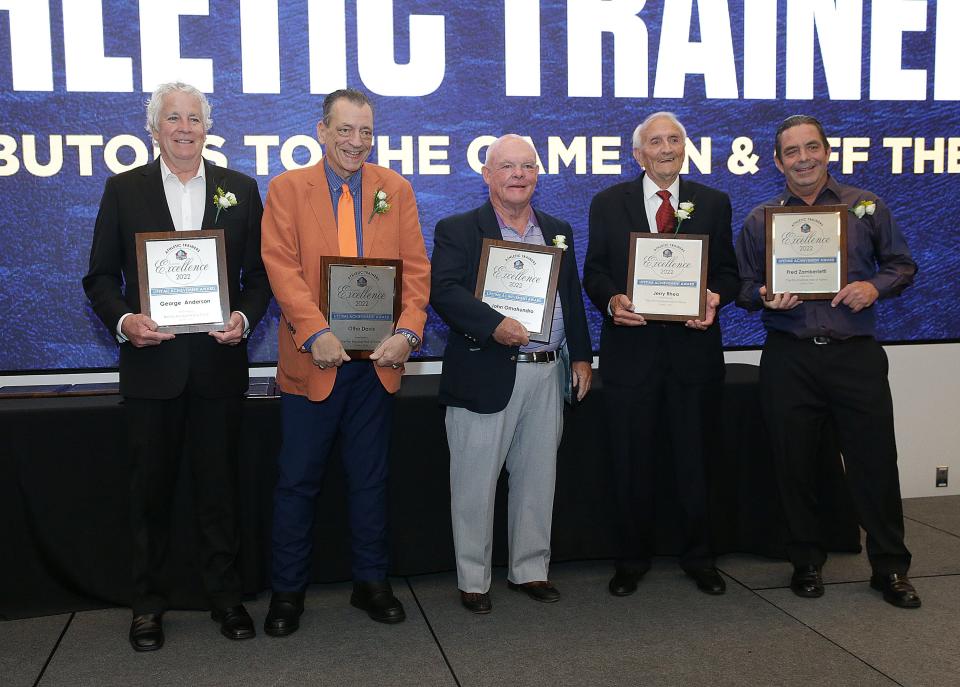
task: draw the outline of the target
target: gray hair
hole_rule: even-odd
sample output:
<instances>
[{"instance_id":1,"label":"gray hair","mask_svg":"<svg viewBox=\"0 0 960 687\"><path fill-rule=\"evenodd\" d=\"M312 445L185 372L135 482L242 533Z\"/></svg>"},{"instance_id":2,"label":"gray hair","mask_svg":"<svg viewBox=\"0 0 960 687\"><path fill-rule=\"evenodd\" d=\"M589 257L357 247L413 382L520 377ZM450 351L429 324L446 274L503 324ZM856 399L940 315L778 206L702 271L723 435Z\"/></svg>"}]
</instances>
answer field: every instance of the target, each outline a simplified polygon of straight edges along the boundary
<instances>
[{"instance_id":1,"label":"gray hair","mask_svg":"<svg viewBox=\"0 0 960 687\"><path fill-rule=\"evenodd\" d=\"M164 98L169 94L175 92L181 92L198 99L200 103L204 128L205 132L209 131L213 123L211 116L211 107L205 95L194 86L181 82L169 82L160 85L154 90L150 98L146 103L146 130L152 136L154 132L159 131L159 125L160 113Z\"/></svg>"},{"instance_id":2,"label":"gray hair","mask_svg":"<svg viewBox=\"0 0 960 687\"><path fill-rule=\"evenodd\" d=\"M329 93L324 99L322 106L322 121L325 126L329 126L331 113L333 105L340 99L345 99L358 107L369 106L372 115L374 112L373 104L363 92L356 89L348 88L344 88Z\"/></svg>"},{"instance_id":3,"label":"gray hair","mask_svg":"<svg viewBox=\"0 0 960 687\"><path fill-rule=\"evenodd\" d=\"M490 160L493 154L500 145L502 143L508 140L519 140L530 146L531 150L535 151L532 145L525 139L517 134L510 133L500 136L486 148L483 166L488 166Z\"/></svg>"},{"instance_id":4,"label":"gray hair","mask_svg":"<svg viewBox=\"0 0 960 687\"><path fill-rule=\"evenodd\" d=\"M637 149L642 146L644 132L647 126L656 119L661 118L666 118L679 128L684 139L686 139L686 132L685 128L673 112L661 111L650 115L639 124L634 131L632 137L632 148Z\"/></svg>"}]
</instances>

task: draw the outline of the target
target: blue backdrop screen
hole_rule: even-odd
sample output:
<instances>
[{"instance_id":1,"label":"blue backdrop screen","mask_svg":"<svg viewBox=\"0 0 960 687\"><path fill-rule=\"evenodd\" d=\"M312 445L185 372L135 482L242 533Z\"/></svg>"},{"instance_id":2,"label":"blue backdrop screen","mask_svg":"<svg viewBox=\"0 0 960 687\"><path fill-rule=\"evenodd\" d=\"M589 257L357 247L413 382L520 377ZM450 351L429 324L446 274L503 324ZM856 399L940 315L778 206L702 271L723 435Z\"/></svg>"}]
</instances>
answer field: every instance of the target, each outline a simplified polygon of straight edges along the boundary
<instances>
[{"instance_id":1,"label":"blue backdrop screen","mask_svg":"<svg viewBox=\"0 0 960 687\"><path fill-rule=\"evenodd\" d=\"M960 308L951 291L960 263L960 188L960 44L948 29L960 25L960 3L925 1L869 3L858 0L665 0L511 0L463 5L429 0L295 0L147 2L0 0L0 225L4 234L0 256L0 371L116 367L115 341L91 312L81 287L104 179L155 157L144 123L144 100L158 83L181 78L209 93L215 122L208 139L208 158L256 177L265 198L269 180L285 169L319 161L315 132L323 94L346 85L368 91L376 107L376 145L371 159L405 174L416 191L428 254L436 221L486 200L478 164L491 138L511 131L531 138L543 166L533 204L572 223L580 268L586 248L588 207L595 192L637 175L629 138L638 122L656 110L674 111L688 129L688 176L731 195L735 236L750 209L780 192L784 180L773 164L773 136L777 123L789 114L809 113L823 120L833 148L832 174L879 194L891 207L921 268L916 283L902 297L882 302L880 338L889 341L960 339ZM758 316L730 307L722 313L725 346L756 346L764 339ZM276 306L251 338L251 357L256 363L276 360ZM440 356L447 331L432 312L422 356ZM588 305L595 349L598 343L600 316Z\"/></svg>"}]
</instances>

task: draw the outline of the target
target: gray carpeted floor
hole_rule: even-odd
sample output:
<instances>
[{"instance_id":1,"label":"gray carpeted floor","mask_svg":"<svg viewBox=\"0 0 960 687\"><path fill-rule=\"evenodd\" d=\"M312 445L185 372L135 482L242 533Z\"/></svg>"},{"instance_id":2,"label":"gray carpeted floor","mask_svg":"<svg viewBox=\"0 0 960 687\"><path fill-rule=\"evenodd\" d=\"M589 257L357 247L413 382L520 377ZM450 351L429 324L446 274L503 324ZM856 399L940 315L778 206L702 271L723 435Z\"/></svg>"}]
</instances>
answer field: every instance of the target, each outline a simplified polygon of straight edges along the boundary
<instances>
[{"instance_id":1,"label":"gray carpeted floor","mask_svg":"<svg viewBox=\"0 0 960 687\"><path fill-rule=\"evenodd\" d=\"M887 606L868 584L870 570L865 555L833 555L825 568L827 594L820 600L799 599L788 590L790 567L784 562L739 555L723 556L717 563L729 582L726 596L702 595L671 558L658 559L634 596L616 599L605 591L612 565L606 561L556 564L550 574L564 596L559 604L539 604L507 588L503 569L495 569L492 596L494 611L488 616L474 616L460 607L453 572L394 580L395 590L407 609L408 621L398 626L380 626L349 605L349 584L312 586L300 632L280 640L260 635L254 640L235 643L222 638L206 612L170 612L165 616L166 646L160 652L136 654L125 641L130 617L128 609L110 609L0 623L0 686L149 686L424 685L478 686L489 685L683 685L883 685L938 686L960 683L960 496L905 500L907 542L915 557L911 575L925 603L920 610L906 611ZM246 606L260 623L266 612L267 593Z\"/></svg>"}]
</instances>

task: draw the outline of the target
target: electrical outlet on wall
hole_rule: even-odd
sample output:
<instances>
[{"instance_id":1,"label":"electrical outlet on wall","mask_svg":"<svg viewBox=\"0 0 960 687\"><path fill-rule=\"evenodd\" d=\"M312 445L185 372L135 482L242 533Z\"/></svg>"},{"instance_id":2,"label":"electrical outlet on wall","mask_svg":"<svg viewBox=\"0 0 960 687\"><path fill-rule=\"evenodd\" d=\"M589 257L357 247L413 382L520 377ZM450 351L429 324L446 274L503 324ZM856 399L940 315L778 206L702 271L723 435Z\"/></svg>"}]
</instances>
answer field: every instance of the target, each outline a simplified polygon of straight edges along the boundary
<instances>
[{"instance_id":1,"label":"electrical outlet on wall","mask_svg":"<svg viewBox=\"0 0 960 687\"><path fill-rule=\"evenodd\" d=\"M938 466L936 469L936 480L935 487L948 487L948 466Z\"/></svg>"}]
</instances>

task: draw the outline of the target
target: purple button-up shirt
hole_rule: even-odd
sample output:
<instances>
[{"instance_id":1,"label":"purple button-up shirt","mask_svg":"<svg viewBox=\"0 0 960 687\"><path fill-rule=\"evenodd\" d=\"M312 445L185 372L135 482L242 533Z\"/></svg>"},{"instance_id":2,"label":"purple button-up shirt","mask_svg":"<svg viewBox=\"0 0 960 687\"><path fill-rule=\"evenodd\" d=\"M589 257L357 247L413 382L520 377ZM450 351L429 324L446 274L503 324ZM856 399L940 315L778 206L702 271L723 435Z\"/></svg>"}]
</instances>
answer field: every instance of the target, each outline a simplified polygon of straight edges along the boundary
<instances>
[{"instance_id":1,"label":"purple button-up shirt","mask_svg":"<svg viewBox=\"0 0 960 687\"><path fill-rule=\"evenodd\" d=\"M736 304L748 310L762 309L762 320L766 329L779 331L801 338L824 336L842 339L854 336L874 336L876 327L876 308L872 306L855 313L842 303L832 308L829 300L805 301L792 310L773 310L764 308L758 288L765 283L765 206L794 206L806 204L787 190L751 211L737 240L736 251L741 278L741 288ZM878 290L880 298L898 295L913 282L917 269L904 238L885 203L874 195L861 189L839 183L834 177L830 176L813 205L846 205L853 209L862 199L876 202L875 213L858 218L852 213L848 214L847 236L848 282L868 281Z\"/></svg>"}]
</instances>

